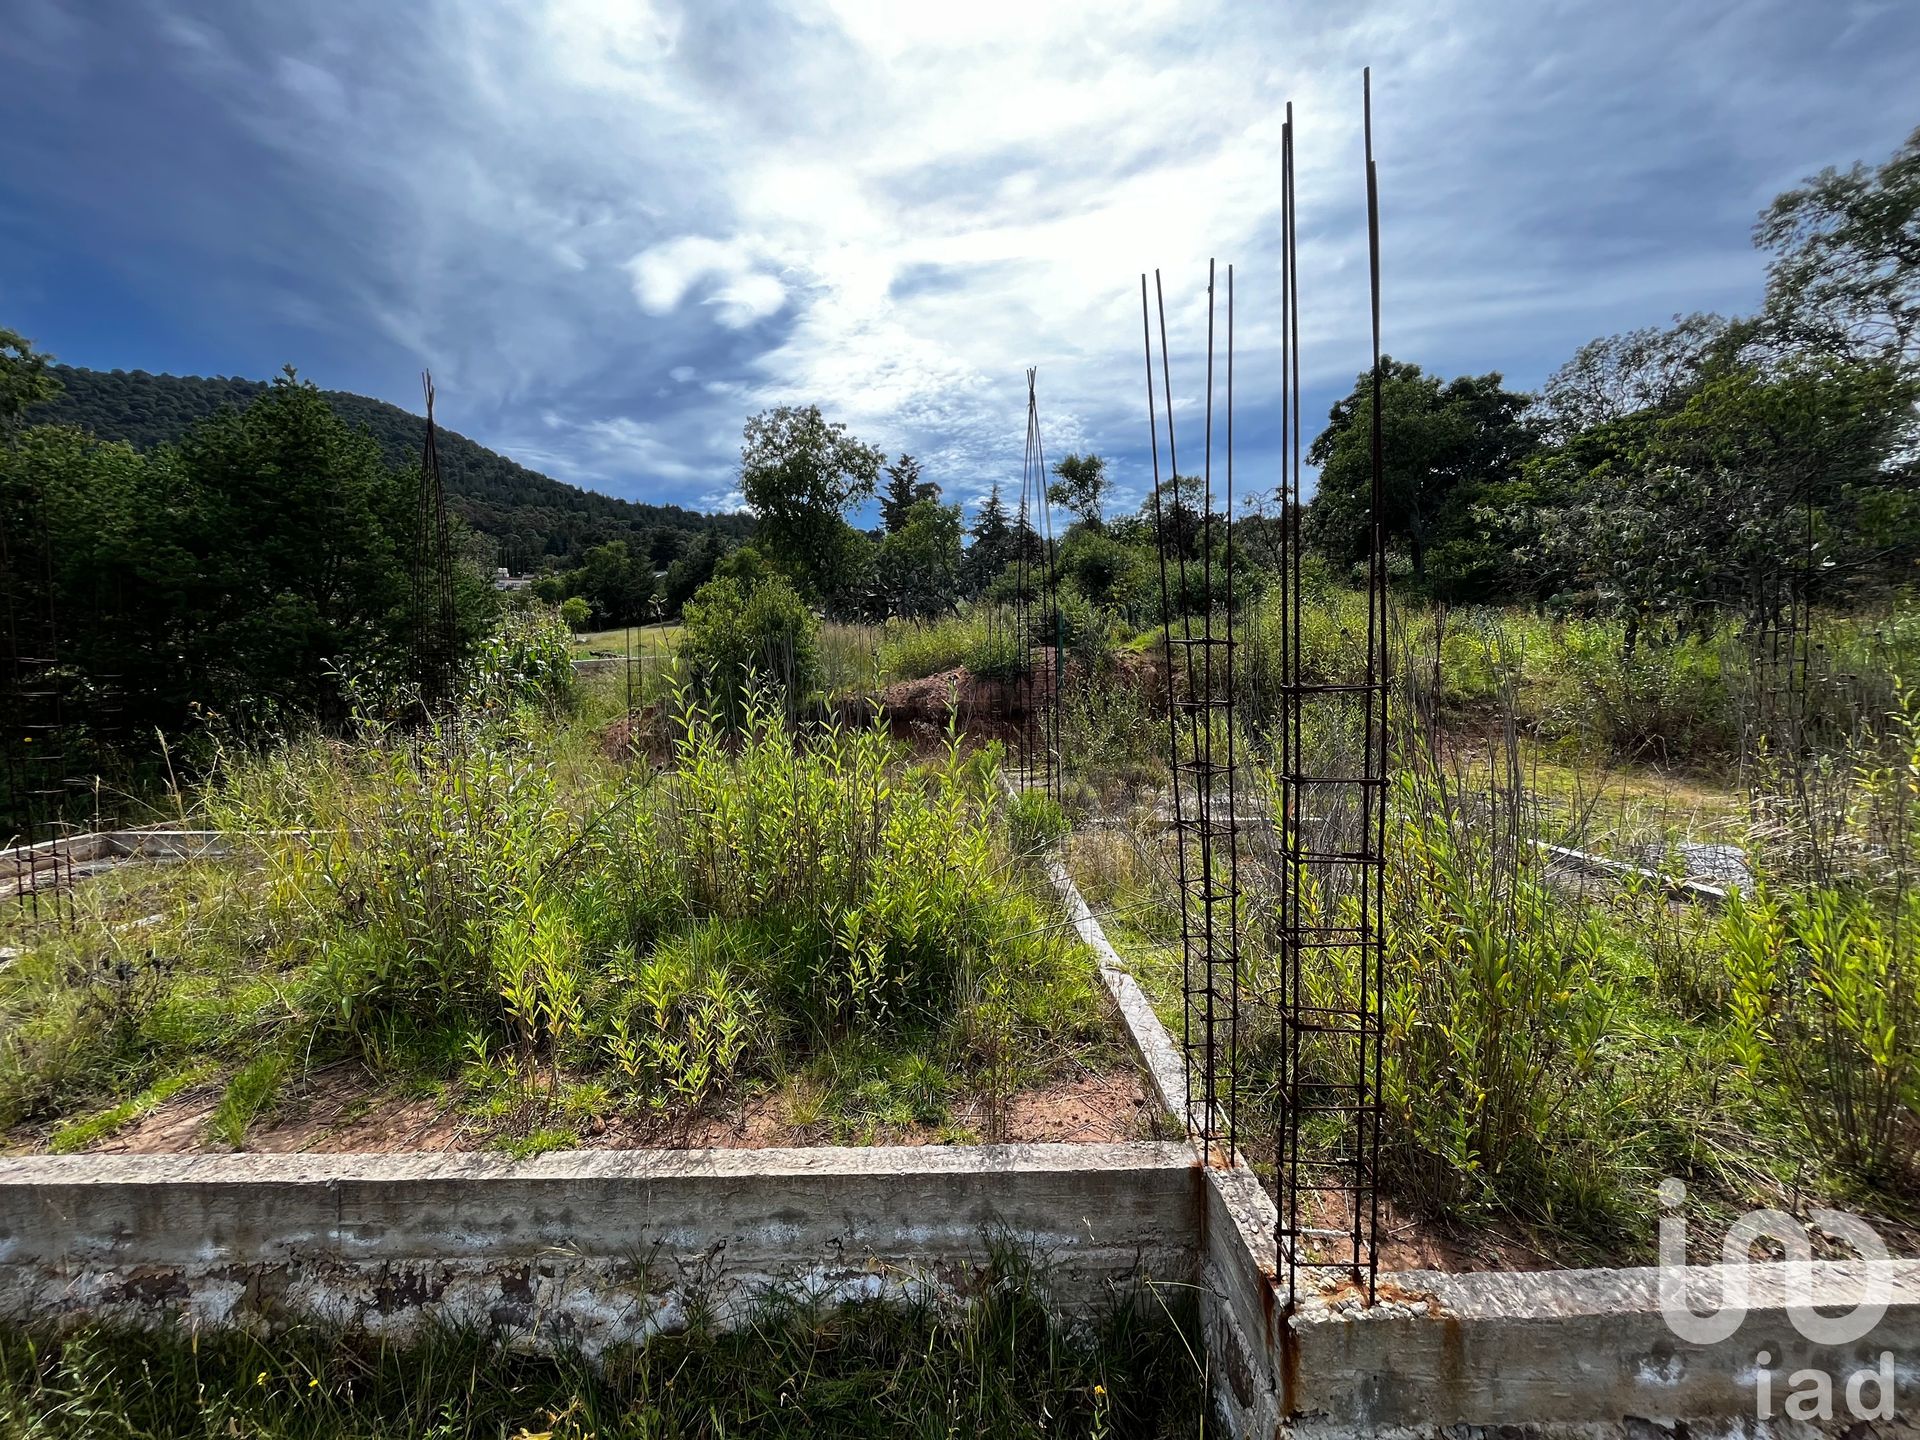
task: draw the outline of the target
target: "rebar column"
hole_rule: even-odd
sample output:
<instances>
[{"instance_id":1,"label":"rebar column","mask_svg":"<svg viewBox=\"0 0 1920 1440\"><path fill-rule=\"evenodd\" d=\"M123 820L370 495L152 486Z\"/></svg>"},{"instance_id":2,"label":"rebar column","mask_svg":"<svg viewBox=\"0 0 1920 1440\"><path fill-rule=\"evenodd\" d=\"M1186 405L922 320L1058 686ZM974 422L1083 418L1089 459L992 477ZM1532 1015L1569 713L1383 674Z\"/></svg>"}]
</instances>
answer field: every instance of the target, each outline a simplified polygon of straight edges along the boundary
<instances>
[{"instance_id":1,"label":"rebar column","mask_svg":"<svg viewBox=\"0 0 1920 1440\"><path fill-rule=\"evenodd\" d=\"M1368 76L1363 85L1372 354L1370 393L1371 506L1367 526L1365 656L1357 674L1311 676L1303 649L1301 416L1295 136L1291 104L1282 130L1283 548L1281 588L1279 985L1281 1067L1276 1151L1278 1263L1290 1305L1299 1298L1302 1272L1348 1276L1373 1299L1378 1266L1379 1164L1385 965L1385 826L1387 795L1386 567L1382 510L1383 461L1378 208Z\"/></svg>"}]
</instances>

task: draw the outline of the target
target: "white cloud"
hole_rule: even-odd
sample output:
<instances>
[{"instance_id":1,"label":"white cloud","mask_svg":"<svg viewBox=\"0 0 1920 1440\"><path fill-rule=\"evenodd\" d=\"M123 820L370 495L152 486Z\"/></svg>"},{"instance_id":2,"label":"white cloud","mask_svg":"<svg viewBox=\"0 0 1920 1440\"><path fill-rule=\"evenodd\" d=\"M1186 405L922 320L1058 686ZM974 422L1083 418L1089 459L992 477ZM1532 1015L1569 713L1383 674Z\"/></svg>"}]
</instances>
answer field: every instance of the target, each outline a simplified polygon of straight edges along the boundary
<instances>
[{"instance_id":1,"label":"white cloud","mask_svg":"<svg viewBox=\"0 0 1920 1440\"><path fill-rule=\"evenodd\" d=\"M1358 120L1360 65L1376 67L1389 348L1448 371L1500 367L1525 385L1583 340L1685 308L1751 305L1762 268L1745 246L1746 224L1774 190L1821 165L1885 153L1905 124L1883 105L1920 30L1920 11L1855 7L1842 22L1775 0L1717 18L1650 0L1583 9L1505 0L1437 7L1415 0L1279 12L1216 0L902 5L893 0L766 0L749 11L692 0L358 0L237 12L213 30L162 0L147 29L29 0L25 24L0 39L10 63L32 50L58 82L26 93L68 140L95 121L110 163L135 165L165 202L131 208L86 169L22 143L22 192L90 206L120 265L145 264L166 239L218 258L228 311L193 293L196 327L282 325L259 348L301 359L318 338L365 359L329 381L412 404L411 375L427 363L477 435L557 474L633 494L726 495L744 415L769 403L816 402L889 451L914 449L949 486L972 493L1020 469L1027 364L1037 364L1049 450L1094 446L1136 492L1145 474L1138 276L1163 268L1185 442L1197 396L1207 257L1236 261L1237 433L1248 474L1257 474L1275 422L1279 120L1288 98L1298 105L1305 377L1316 418L1366 359ZM73 77L117 45L135 82L178 91L125 96L108 68L81 86ZM190 104L196 145L171 145L140 117ZM142 214L141 245L123 243L128 213Z\"/></svg>"}]
</instances>

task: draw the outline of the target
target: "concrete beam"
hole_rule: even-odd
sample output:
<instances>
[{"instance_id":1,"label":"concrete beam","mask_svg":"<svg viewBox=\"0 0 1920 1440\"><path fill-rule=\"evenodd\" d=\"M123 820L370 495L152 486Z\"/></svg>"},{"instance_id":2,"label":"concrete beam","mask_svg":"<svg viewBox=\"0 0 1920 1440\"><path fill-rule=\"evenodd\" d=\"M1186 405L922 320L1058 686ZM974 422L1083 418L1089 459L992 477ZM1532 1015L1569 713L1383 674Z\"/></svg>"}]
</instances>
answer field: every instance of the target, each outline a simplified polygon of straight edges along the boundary
<instances>
[{"instance_id":1,"label":"concrete beam","mask_svg":"<svg viewBox=\"0 0 1920 1440\"><path fill-rule=\"evenodd\" d=\"M519 1162L489 1155L40 1157L0 1160L0 1317L48 1324L81 1318L144 1324L164 1319L260 1327L299 1317L403 1334L429 1321L491 1323L591 1350L683 1324L690 1304L709 1305L724 1323L776 1284L834 1296L965 1291L998 1240L1014 1243L1045 1259L1052 1303L1069 1312L1100 1304L1116 1286L1146 1277L1192 1283L1199 1188L1192 1153L1180 1143L559 1153Z\"/></svg>"},{"instance_id":2,"label":"concrete beam","mask_svg":"<svg viewBox=\"0 0 1920 1440\"><path fill-rule=\"evenodd\" d=\"M1635 1422L1778 1419L1795 1371L1823 1370L1837 1385L1892 1353L1899 1412L1911 1416L1920 1406L1920 1261L1894 1261L1877 1268L1893 1303L1867 1337L1847 1345L1821 1345L1802 1337L1787 1313L1789 1265L1752 1265L1746 1320L1730 1338L1707 1346L1682 1341L1668 1326L1659 1304L1659 1270L1650 1268L1449 1275L1432 1272L1382 1274L1375 1307L1337 1298L1302 1305L1281 1341L1284 1404L1297 1430L1566 1423L1632 1428ZM1850 1310L1867 1298L1868 1268L1860 1263L1820 1262L1802 1267L1815 1305L1828 1315ZM1717 1309L1728 1272L1721 1266L1691 1266L1682 1282L1696 1311ZM1759 1414L1764 1373L1772 1417Z\"/></svg>"}]
</instances>

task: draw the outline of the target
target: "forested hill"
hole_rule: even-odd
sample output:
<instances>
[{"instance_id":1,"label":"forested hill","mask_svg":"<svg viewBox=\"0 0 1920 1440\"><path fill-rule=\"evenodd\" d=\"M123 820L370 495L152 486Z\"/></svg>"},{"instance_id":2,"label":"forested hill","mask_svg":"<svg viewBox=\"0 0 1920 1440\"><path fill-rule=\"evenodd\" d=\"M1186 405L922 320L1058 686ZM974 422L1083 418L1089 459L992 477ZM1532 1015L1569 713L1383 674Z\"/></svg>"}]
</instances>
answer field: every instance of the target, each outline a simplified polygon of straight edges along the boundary
<instances>
[{"instance_id":1,"label":"forested hill","mask_svg":"<svg viewBox=\"0 0 1920 1440\"><path fill-rule=\"evenodd\" d=\"M516 571L534 570L550 559L574 562L591 546L616 538L671 558L668 546L655 546L657 531L675 531L689 536L712 530L743 539L753 526L749 516L704 513L676 506L632 502L576 488L525 467L448 429L437 429L443 479L453 508L476 530L501 542L503 561ZM64 388L60 398L30 413L31 422L74 424L106 439L124 440L142 449L180 438L192 425L226 407L243 408L266 388L266 382L227 377L188 377L55 366L50 370ZM324 397L346 422L372 431L393 465L417 465L424 438L424 419L389 403L349 392L327 391Z\"/></svg>"}]
</instances>

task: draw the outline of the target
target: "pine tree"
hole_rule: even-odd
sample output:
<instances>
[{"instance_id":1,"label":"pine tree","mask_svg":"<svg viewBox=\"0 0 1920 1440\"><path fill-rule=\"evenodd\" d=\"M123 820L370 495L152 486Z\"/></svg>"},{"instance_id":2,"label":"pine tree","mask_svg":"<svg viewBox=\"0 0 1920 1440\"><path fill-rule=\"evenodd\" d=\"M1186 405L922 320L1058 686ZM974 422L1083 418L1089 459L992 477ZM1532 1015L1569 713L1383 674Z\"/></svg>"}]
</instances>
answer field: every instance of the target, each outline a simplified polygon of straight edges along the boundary
<instances>
[{"instance_id":1,"label":"pine tree","mask_svg":"<svg viewBox=\"0 0 1920 1440\"><path fill-rule=\"evenodd\" d=\"M897 534L906 523L913 506L921 500L938 500L942 489L936 482L921 480L921 464L915 457L903 452L896 461L886 467L887 480L881 499L881 515L884 528L888 534Z\"/></svg>"},{"instance_id":2,"label":"pine tree","mask_svg":"<svg viewBox=\"0 0 1920 1440\"><path fill-rule=\"evenodd\" d=\"M1017 549L1014 527L1001 496L1000 487L996 483L985 501L981 503L974 523L969 532L972 541L966 556L967 589L973 594L981 593L1015 556Z\"/></svg>"}]
</instances>

